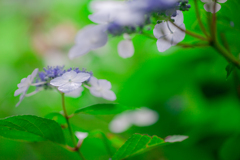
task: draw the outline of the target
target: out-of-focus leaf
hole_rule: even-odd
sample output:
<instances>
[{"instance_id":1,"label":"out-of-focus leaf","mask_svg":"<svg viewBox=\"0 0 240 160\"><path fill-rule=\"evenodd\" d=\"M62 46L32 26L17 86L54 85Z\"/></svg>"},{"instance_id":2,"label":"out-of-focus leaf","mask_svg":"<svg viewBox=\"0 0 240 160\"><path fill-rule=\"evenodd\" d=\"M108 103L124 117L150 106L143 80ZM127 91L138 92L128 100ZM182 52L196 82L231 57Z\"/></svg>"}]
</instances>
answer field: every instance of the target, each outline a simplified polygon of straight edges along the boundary
<instances>
[{"instance_id":1,"label":"out-of-focus leaf","mask_svg":"<svg viewBox=\"0 0 240 160\"><path fill-rule=\"evenodd\" d=\"M173 142L178 142L176 141L169 141L167 142L163 140L163 139L156 136L152 136L137 134L135 134L131 136L126 142L114 155L112 159L115 160L123 159L134 155L137 154L144 152L153 148L157 146L163 145L166 144ZM184 140L182 137L181 140ZM179 141L180 141L179 137L178 140ZM187 138L186 136L185 139ZM172 137L174 137L173 135Z\"/></svg>"},{"instance_id":2,"label":"out-of-focus leaf","mask_svg":"<svg viewBox=\"0 0 240 160\"><path fill-rule=\"evenodd\" d=\"M64 116L62 114L58 113L50 113L48 114L44 117L52 120L55 120L57 122L61 125L66 124L66 120Z\"/></svg>"},{"instance_id":3,"label":"out-of-focus leaf","mask_svg":"<svg viewBox=\"0 0 240 160\"><path fill-rule=\"evenodd\" d=\"M20 116L16 116L10 117L0 120L0 136L13 140L27 141L31 142L40 141L45 141L47 140L56 143L61 144L65 144L65 141L63 133L59 124L52 120L31 115L22 115Z\"/></svg>"},{"instance_id":4,"label":"out-of-focus leaf","mask_svg":"<svg viewBox=\"0 0 240 160\"><path fill-rule=\"evenodd\" d=\"M118 114L122 112L127 110L131 110L136 109L136 107L132 107L126 106L119 104L98 104L90 106L84 108L78 109L79 110L75 111L75 115L77 113L82 113L94 115L111 115Z\"/></svg>"},{"instance_id":5,"label":"out-of-focus leaf","mask_svg":"<svg viewBox=\"0 0 240 160\"><path fill-rule=\"evenodd\" d=\"M233 64L228 64L226 68L227 74L226 79L228 79L228 78L235 67Z\"/></svg>"}]
</instances>

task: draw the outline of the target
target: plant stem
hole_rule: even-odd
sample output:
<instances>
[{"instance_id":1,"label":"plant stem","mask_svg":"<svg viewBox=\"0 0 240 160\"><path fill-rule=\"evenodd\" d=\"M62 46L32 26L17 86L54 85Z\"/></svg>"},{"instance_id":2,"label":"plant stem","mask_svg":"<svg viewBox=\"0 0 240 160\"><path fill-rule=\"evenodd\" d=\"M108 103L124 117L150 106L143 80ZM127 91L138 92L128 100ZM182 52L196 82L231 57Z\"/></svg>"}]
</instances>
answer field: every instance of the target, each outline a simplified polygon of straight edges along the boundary
<instances>
[{"instance_id":1,"label":"plant stem","mask_svg":"<svg viewBox=\"0 0 240 160\"><path fill-rule=\"evenodd\" d=\"M228 62L233 63L236 67L240 68L240 61L235 57L227 50L218 43L220 42L214 41L211 45L212 47L218 51L221 55L225 57Z\"/></svg>"},{"instance_id":2,"label":"plant stem","mask_svg":"<svg viewBox=\"0 0 240 160\"><path fill-rule=\"evenodd\" d=\"M201 29L206 36L209 37L209 36L201 20L200 16L199 7L198 9L198 4L197 0L194 0L195 8L197 19Z\"/></svg>"},{"instance_id":3,"label":"plant stem","mask_svg":"<svg viewBox=\"0 0 240 160\"><path fill-rule=\"evenodd\" d=\"M202 36L192 32L186 30L180 27L174 23L170 21L173 25L183 32L184 32L189 35L191 35L191 36L205 41L209 41L208 38L206 38Z\"/></svg>"},{"instance_id":4,"label":"plant stem","mask_svg":"<svg viewBox=\"0 0 240 160\"><path fill-rule=\"evenodd\" d=\"M217 28L216 21L217 20L216 13L216 4L217 4L216 0L214 0L213 10L212 21L211 29L212 35L212 40L215 41L216 39Z\"/></svg>"},{"instance_id":5,"label":"plant stem","mask_svg":"<svg viewBox=\"0 0 240 160\"><path fill-rule=\"evenodd\" d=\"M69 119L65 105L64 93L61 93L62 103L63 110L64 112L64 116L66 120L68 127L69 131L72 141L72 142L75 147L75 149L79 155L80 155L81 159L85 160L85 159L81 153L78 147L77 148L77 143L72 130L71 126L69 122Z\"/></svg>"}]
</instances>

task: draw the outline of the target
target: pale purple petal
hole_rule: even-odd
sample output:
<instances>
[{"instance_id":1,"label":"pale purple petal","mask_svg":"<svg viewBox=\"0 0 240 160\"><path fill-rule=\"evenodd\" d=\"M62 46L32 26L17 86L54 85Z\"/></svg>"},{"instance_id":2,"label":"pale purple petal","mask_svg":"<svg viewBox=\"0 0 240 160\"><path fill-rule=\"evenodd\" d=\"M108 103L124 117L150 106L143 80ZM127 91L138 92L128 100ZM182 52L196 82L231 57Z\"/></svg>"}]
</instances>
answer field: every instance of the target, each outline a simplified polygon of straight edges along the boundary
<instances>
[{"instance_id":1,"label":"pale purple petal","mask_svg":"<svg viewBox=\"0 0 240 160\"><path fill-rule=\"evenodd\" d=\"M157 43L157 47L159 52L163 52L170 48L171 47L172 35L173 34L170 34L168 35L164 38L158 39Z\"/></svg>"},{"instance_id":2,"label":"pale purple petal","mask_svg":"<svg viewBox=\"0 0 240 160\"><path fill-rule=\"evenodd\" d=\"M93 86L97 87L99 84L98 83L98 79L94 77L91 77L89 83Z\"/></svg>"},{"instance_id":3,"label":"pale purple petal","mask_svg":"<svg viewBox=\"0 0 240 160\"><path fill-rule=\"evenodd\" d=\"M76 83L80 82L80 83L85 81L89 79L91 76L89 73L78 73L75 78L72 79L72 82L76 82Z\"/></svg>"},{"instance_id":4,"label":"pale purple petal","mask_svg":"<svg viewBox=\"0 0 240 160\"><path fill-rule=\"evenodd\" d=\"M63 79L62 77L59 77L52 79L50 82L51 85L56 86L60 86L65 84L69 82L68 81L67 79Z\"/></svg>"},{"instance_id":5,"label":"pale purple petal","mask_svg":"<svg viewBox=\"0 0 240 160\"><path fill-rule=\"evenodd\" d=\"M102 93L102 97L107 100L113 101L116 100L116 96L114 92L110 90L103 90Z\"/></svg>"},{"instance_id":6,"label":"pale purple petal","mask_svg":"<svg viewBox=\"0 0 240 160\"><path fill-rule=\"evenodd\" d=\"M173 37L173 44L171 45L174 45L182 41L185 37L185 32L182 31L178 29L174 32ZM179 26L185 30L185 24L183 24L181 25Z\"/></svg>"},{"instance_id":7,"label":"pale purple petal","mask_svg":"<svg viewBox=\"0 0 240 160\"><path fill-rule=\"evenodd\" d=\"M204 5L204 9L208 12L209 12L213 13L214 11L213 7L214 9L214 3L216 2L209 2ZM221 9L221 5L217 3L216 6L216 12L217 12Z\"/></svg>"},{"instance_id":8,"label":"pale purple petal","mask_svg":"<svg viewBox=\"0 0 240 160\"><path fill-rule=\"evenodd\" d=\"M148 126L153 124L157 122L158 118L159 117L157 112L144 107L142 108L137 110L133 112L132 111L131 117L131 121L134 125L142 127L140 126Z\"/></svg>"},{"instance_id":9,"label":"pale purple petal","mask_svg":"<svg viewBox=\"0 0 240 160\"><path fill-rule=\"evenodd\" d=\"M59 87L58 86L58 90L64 93L68 93L73 91L79 88L82 84L80 83L75 83L71 82L73 83L67 83Z\"/></svg>"},{"instance_id":10,"label":"pale purple petal","mask_svg":"<svg viewBox=\"0 0 240 160\"><path fill-rule=\"evenodd\" d=\"M75 58L86 54L90 51L90 47L92 46L88 45L82 44L78 44L74 46L70 49L70 50L68 54L70 55L68 55L70 59L74 59Z\"/></svg>"},{"instance_id":11,"label":"pale purple petal","mask_svg":"<svg viewBox=\"0 0 240 160\"><path fill-rule=\"evenodd\" d=\"M98 97L102 97L102 92L94 87L90 87L90 89L89 89L91 94L94 96Z\"/></svg>"},{"instance_id":12,"label":"pale purple petal","mask_svg":"<svg viewBox=\"0 0 240 160\"><path fill-rule=\"evenodd\" d=\"M75 71L71 70L72 71L67 72L62 75L62 79L70 80L71 78L71 80L75 78L77 75L77 73Z\"/></svg>"},{"instance_id":13,"label":"pale purple petal","mask_svg":"<svg viewBox=\"0 0 240 160\"><path fill-rule=\"evenodd\" d=\"M153 30L154 36L158 39L166 35L171 33L167 26L167 22L163 22L159 24L156 24Z\"/></svg>"},{"instance_id":14,"label":"pale purple petal","mask_svg":"<svg viewBox=\"0 0 240 160\"><path fill-rule=\"evenodd\" d=\"M107 90L111 89L111 87L112 87L110 82L106 80L102 79L101 79L99 80L98 81L99 87L103 88Z\"/></svg>"},{"instance_id":15,"label":"pale purple petal","mask_svg":"<svg viewBox=\"0 0 240 160\"><path fill-rule=\"evenodd\" d=\"M118 51L119 55L123 58L128 58L133 56L134 52L134 48L133 44L131 40L125 40L121 41L118 45Z\"/></svg>"},{"instance_id":16,"label":"pale purple petal","mask_svg":"<svg viewBox=\"0 0 240 160\"><path fill-rule=\"evenodd\" d=\"M80 97L82 93L83 89L83 88L81 85L79 88L71 92L65 94L66 96L76 98Z\"/></svg>"},{"instance_id":17,"label":"pale purple petal","mask_svg":"<svg viewBox=\"0 0 240 160\"><path fill-rule=\"evenodd\" d=\"M18 89L14 92L14 96L16 96L24 92L29 88L27 87L23 87Z\"/></svg>"}]
</instances>

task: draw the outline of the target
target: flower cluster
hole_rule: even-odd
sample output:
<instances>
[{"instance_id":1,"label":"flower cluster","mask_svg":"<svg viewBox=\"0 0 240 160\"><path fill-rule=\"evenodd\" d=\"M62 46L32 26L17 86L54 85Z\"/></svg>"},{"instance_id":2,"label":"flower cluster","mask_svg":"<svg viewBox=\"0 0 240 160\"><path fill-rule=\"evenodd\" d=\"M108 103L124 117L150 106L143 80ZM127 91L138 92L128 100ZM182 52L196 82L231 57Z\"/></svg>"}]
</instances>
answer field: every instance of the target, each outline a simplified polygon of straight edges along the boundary
<instances>
[{"instance_id":1,"label":"flower cluster","mask_svg":"<svg viewBox=\"0 0 240 160\"><path fill-rule=\"evenodd\" d=\"M111 84L109 81L105 80L99 80L92 76L92 72L88 72L84 69L80 70L79 68L74 68L64 69L64 66L57 66L53 67L51 66L47 66L49 67L42 69L45 70L41 72L40 73L38 69L35 69L27 78L23 78L19 84L17 85L18 89L15 91L14 96L16 96L20 95L20 100L16 106L18 106L25 96L30 96L42 90L47 89L51 89L56 88L62 93L66 93L67 96L75 97L79 97L80 96L82 91L83 91L83 86L89 89L92 94L93 95L97 97L102 97L108 100L110 100L115 101L116 97L115 93L110 90L111 88ZM34 92L27 94L27 92L30 86L34 86L37 88Z\"/></svg>"},{"instance_id":2,"label":"flower cluster","mask_svg":"<svg viewBox=\"0 0 240 160\"><path fill-rule=\"evenodd\" d=\"M134 49L130 34L141 33L142 35L144 27L150 25L158 23L165 22L172 20L176 20L177 13L181 11L187 11L190 7L187 0L134 0L132 1L96 1L91 3L91 7L94 12L93 14L89 15L89 19L98 25L90 25L81 30L77 35L75 41L75 46L72 47L69 53L70 59L83 55L87 53L92 50L99 48L103 46L107 43L108 39L108 34L115 36L124 35L124 40L119 43L118 48L119 55L124 58L131 57L134 53ZM182 40L182 38L177 38Z\"/></svg>"}]
</instances>

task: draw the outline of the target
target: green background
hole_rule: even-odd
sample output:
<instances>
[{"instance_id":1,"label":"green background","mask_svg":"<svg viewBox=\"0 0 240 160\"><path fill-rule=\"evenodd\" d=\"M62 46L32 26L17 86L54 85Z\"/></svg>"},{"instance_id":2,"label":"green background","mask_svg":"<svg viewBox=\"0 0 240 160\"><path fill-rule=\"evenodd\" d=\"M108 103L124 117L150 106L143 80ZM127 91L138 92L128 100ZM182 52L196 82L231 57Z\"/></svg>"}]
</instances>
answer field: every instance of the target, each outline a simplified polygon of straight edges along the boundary
<instances>
[{"instance_id":1,"label":"green background","mask_svg":"<svg viewBox=\"0 0 240 160\"><path fill-rule=\"evenodd\" d=\"M32 1L28 0L0 0L0 71L1 75L0 88L0 118L16 115L30 114L43 117L49 113L61 111L61 97L57 92L50 90L41 92L31 97L26 97L22 102L19 107L15 107L19 97L13 97L14 92L20 80L28 75L36 68L42 69L48 65L65 64L66 67L80 67L92 71L95 77L108 80L112 83L113 89L117 96L116 102L130 106L146 106L158 112L160 117L157 123L148 127L138 127L134 126L127 131L111 139L118 149L133 133L156 135L163 138L169 135L188 135L189 139L182 142L161 147L128 159L151 160L159 159L168 160L236 160L240 159L240 113L239 92L240 88L239 71L235 70L226 81L226 73L225 69L228 63L220 54L210 47L196 48L189 48L173 47L164 53L159 53L156 46L156 40L149 39L142 35L134 35L133 40L135 51L134 57L126 59L121 58L117 52L117 44L124 37L110 37L108 44L104 47L71 61L67 56L68 50L74 43L74 37L78 30L91 23L87 16L91 13L88 8L89 0L53 0L49 1L45 0ZM0 138L0 159L7 160L16 160L36 159L51 160L78 159L78 155L50 142L27 143L17 142ZM240 4L237 0L229 0L222 5L222 9L218 12L218 35L225 34L233 55L238 56L240 48L240 20L237 15ZM107 125L114 116L102 116L78 115L70 120L74 127L74 131L88 131L100 130L112 137ZM81 150L86 158L92 160L109 159L108 154L100 138L92 137L85 141ZM77 99L66 97L67 112L71 113L78 109L92 104L109 102L103 99L94 97L85 89L82 96ZM194 3L190 1L192 7L189 12L184 12L184 22L187 29L201 34L195 14ZM207 13L203 8L203 3L199 1L200 12L205 25L207 28ZM68 37L65 42L55 42L62 33ZM197 41L187 35L183 42L191 44Z\"/></svg>"}]
</instances>

